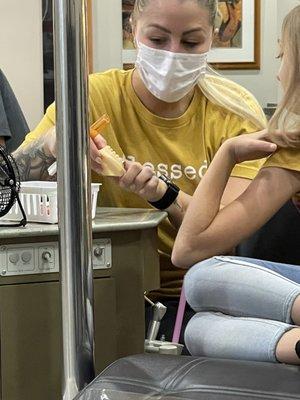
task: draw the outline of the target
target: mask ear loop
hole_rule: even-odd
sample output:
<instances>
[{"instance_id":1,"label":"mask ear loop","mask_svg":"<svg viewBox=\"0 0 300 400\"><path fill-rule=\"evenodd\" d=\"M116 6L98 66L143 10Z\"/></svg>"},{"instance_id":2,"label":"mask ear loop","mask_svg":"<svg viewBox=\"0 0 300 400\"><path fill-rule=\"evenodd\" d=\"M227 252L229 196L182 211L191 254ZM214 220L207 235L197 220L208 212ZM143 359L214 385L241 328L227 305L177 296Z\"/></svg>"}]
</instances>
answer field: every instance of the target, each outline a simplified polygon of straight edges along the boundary
<instances>
[{"instance_id":1,"label":"mask ear loop","mask_svg":"<svg viewBox=\"0 0 300 400\"><path fill-rule=\"evenodd\" d=\"M133 42L136 49L138 50L140 46L140 43L136 36L134 36Z\"/></svg>"},{"instance_id":2,"label":"mask ear loop","mask_svg":"<svg viewBox=\"0 0 300 400\"><path fill-rule=\"evenodd\" d=\"M134 33L135 31L135 27L133 21L132 15L131 13L129 20L129 22L131 26L131 30L133 37L133 44L136 50L138 48L136 36Z\"/></svg>"}]
</instances>

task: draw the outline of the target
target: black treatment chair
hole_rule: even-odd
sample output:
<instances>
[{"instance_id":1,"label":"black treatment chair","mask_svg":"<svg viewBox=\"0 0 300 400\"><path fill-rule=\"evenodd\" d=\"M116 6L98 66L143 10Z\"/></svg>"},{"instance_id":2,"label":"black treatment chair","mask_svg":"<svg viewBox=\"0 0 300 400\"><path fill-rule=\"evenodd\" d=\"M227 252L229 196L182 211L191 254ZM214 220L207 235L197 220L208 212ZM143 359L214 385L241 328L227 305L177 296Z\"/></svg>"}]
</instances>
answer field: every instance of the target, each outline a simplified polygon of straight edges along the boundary
<instances>
[{"instance_id":1,"label":"black treatment chair","mask_svg":"<svg viewBox=\"0 0 300 400\"><path fill-rule=\"evenodd\" d=\"M282 364L206 358L201 357L157 355L143 354L120 359L107 368L89 385L77 396L75 400L142 400L150 398L164 400L186 399L195 400L290 400L300 399L300 367ZM238 255L287 263L300 264L300 212L290 200L279 211L265 226L238 247Z\"/></svg>"},{"instance_id":2,"label":"black treatment chair","mask_svg":"<svg viewBox=\"0 0 300 400\"><path fill-rule=\"evenodd\" d=\"M300 368L293 366L278 364L215 359L201 358L185 356L150 355L137 355L118 360L106 369L74 399L79 400L144 400L149 399L172 400L179 399L202 400L267 400L300 399Z\"/></svg>"}]
</instances>

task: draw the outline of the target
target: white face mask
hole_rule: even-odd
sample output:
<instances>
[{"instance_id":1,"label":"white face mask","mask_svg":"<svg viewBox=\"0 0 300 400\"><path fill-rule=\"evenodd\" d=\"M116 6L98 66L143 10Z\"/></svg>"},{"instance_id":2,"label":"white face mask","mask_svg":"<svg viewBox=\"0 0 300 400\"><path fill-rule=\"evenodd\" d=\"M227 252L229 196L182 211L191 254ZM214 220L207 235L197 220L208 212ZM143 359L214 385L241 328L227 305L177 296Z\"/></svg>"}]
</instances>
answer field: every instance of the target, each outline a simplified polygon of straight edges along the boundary
<instances>
[{"instance_id":1,"label":"white face mask","mask_svg":"<svg viewBox=\"0 0 300 400\"><path fill-rule=\"evenodd\" d=\"M136 66L145 85L150 92L156 97L166 102L170 103L178 101L188 94L195 85L199 79L205 77L207 62L207 57L208 53L196 54L182 53L178 53L157 49L151 48L139 42L137 44L138 50Z\"/></svg>"}]
</instances>

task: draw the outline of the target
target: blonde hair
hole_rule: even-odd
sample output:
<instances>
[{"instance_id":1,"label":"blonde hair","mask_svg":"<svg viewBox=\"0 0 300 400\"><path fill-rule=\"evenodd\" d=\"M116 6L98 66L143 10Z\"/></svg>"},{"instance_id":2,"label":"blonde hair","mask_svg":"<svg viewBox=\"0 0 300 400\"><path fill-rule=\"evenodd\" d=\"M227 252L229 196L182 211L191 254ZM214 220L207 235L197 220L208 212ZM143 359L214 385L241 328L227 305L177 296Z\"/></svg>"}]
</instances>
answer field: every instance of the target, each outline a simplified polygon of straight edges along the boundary
<instances>
[{"instance_id":1,"label":"blonde hair","mask_svg":"<svg viewBox=\"0 0 300 400\"><path fill-rule=\"evenodd\" d=\"M269 124L269 130L272 131L279 129L283 131L300 130L300 102L299 98L300 94L300 6L297 6L285 17L282 28L282 40L281 44L283 51L287 51L289 62L289 73L287 77L287 84L284 96Z\"/></svg>"},{"instance_id":2,"label":"blonde hair","mask_svg":"<svg viewBox=\"0 0 300 400\"><path fill-rule=\"evenodd\" d=\"M240 117L249 121L259 130L266 128L267 122L266 116L258 102L252 94L248 90L234 82L216 73L211 67L207 69L211 72L207 74L204 79L199 80L198 84L205 97L214 104L225 109L226 109Z\"/></svg>"},{"instance_id":3,"label":"blonde hair","mask_svg":"<svg viewBox=\"0 0 300 400\"><path fill-rule=\"evenodd\" d=\"M208 67L208 72L204 79L199 80L198 85L205 96L214 104L228 110L244 119L248 120L254 124L256 128L261 129L266 128L266 118L261 108L250 92L240 86L216 73L211 67ZM210 23L213 29L215 25L218 9L218 0L195 0L198 5L203 7L208 10ZM138 19L151 0L136 0L131 18L132 25L135 26Z\"/></svg>"},{"instance_id":4,"label":"blonde hair","mask_svg":"<svg viewBox=\"0 0 300 400\"><path fill-rule=\"evenodd\" d=\"M193 0L195 1L201 6L205 8L209 11L210 25L214 26L216 16L218 8L218 0ZM132 15L132 22L134 26L139 17L151 0L136 0L134 5L134 9Z\"/></svg>"}]
</instances>

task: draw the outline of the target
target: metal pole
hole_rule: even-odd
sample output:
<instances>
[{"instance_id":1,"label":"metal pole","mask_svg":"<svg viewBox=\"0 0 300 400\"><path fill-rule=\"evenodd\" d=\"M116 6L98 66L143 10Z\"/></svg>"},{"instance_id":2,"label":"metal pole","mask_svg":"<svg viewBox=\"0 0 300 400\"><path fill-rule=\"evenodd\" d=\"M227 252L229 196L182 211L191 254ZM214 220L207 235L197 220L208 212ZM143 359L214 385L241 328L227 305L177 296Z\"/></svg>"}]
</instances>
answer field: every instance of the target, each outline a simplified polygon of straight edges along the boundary
<instances>
[{"instance_id":1,"label":"metal pole","mask_svg":"<svg viewBox=\"0 0 300 400\"><path fill-rule=\"evenodd\" d=\"M86 45L86 0L54 0L55 63L55 86L58 163L58 193L59 205L60 255L63 341L63 400L72 400L82 388L95 377L94 361L93 302L93 290L91 245L92 241L89 142L87 131L88 108L87 103L87 68Z\"/></svg>"}]
</instances>

